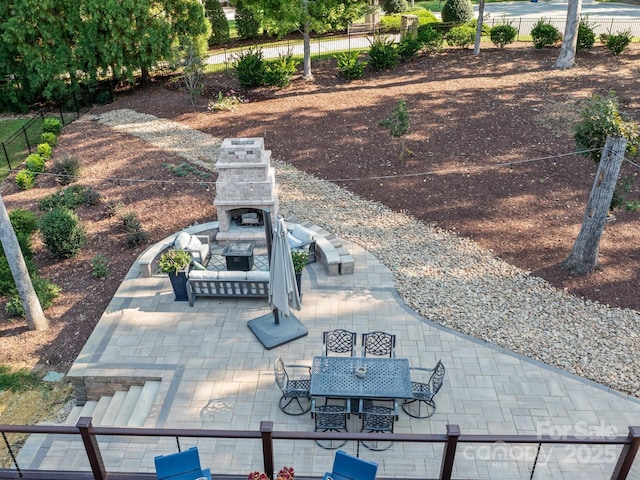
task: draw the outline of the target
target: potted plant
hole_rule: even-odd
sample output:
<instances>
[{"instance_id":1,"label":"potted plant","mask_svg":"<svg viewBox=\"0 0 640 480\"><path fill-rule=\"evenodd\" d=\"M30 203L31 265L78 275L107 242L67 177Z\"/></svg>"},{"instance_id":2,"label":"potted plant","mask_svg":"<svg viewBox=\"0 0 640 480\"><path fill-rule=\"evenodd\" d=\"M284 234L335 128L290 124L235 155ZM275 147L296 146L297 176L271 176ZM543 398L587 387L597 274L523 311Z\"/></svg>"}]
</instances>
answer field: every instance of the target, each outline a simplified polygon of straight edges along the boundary
<instances>
[{"instance_id":1,"label":"potted plant","mask_svg":"<svg viewBox=\"0 0 640 480\"><path fill-rule=\"evenodd\" d=\"M174 291L176 301L188 301L186 285L188 272L188 268L191 262L191 255L187 251L180 249L169 248L160 256L159 263L160 271L169 275L170 280Z\"/></svg>"},{"instance_id":2,"label":"potted plant","mask_svg":"<svg viewBox=\"0 0 640 480\"><path fill-rule=\"evenodd\" d=\"M301 295L301 288L302 272L307 264L309 259L309 252L305 250L293 250L291 253L295 274L297 287L298 289L299 295Z\"/></svg>"}]
</instances>

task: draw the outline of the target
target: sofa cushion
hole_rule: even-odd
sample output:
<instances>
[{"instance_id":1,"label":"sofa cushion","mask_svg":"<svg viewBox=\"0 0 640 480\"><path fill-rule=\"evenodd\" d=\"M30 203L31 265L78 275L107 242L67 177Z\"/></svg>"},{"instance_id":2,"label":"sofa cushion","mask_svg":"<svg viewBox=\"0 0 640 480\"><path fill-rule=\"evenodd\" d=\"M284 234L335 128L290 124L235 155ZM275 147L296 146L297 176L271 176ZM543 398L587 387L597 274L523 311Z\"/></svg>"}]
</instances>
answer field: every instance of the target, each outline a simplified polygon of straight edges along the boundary
<instances>
[{"instance_id":1,"label":"sofa cushion","mask_svg":"<svg viewBox=\"0 0 640 480\"><path fill-rule=\"evenodd\" d=\"M246 272L242 271L221 271L219 272L218 273L218 279L223 280L230 280L237 281L246 280Z\"/></svg>"},{"instance_id":2,"label":"sofa cushion","mask_svg":"<svg viewBox=\"0 0 640 480\"><path fill-rule=\"evenodd\" d=\"M300 225L296 225L291 233L291 234L302 243L306 242L310 242L313 238L313 234Z\"/></svg>"},{"instance_id":3,"label":"sofa cushion","mask_svg":"<svg viewBox=\"0 0 640 480\"><path fill-rule=\"evenodd\" d=\"M219 271L201 270L192 270L189 274L189 279L198 280L213 280L218 278Z\"/></svg>"},{"instance_id":4,"label":"sofa cushion","mask_svg":"<svg viewBox=\"0 0 640 480\"><path fill-rule=\"evenodd\" d=\"M270 273L267 271L248 271L250 272L246 272L246 280L265 282L269 282L270 278Z\"/></svg>"}]
</instances>

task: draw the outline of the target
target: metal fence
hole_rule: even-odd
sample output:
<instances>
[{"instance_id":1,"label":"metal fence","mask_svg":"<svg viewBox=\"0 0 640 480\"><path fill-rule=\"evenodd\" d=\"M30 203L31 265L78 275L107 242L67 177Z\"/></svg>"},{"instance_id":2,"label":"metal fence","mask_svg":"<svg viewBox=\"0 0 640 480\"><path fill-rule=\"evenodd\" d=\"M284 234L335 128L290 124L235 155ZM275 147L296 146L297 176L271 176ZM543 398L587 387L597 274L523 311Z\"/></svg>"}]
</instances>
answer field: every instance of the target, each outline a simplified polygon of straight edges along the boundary
<instances>
[{"instance_id":1,"label":"metal fence","mask_svg":"<svg viewBox=\"0 0 640 480\"><path fill-rule=\"evenodd\" d=\"M301 39L257 43L249 46L235 47L224 47L213 51L204 57L205 71L209 73L229 70L239 55L251 48L260 48L264 59L273 59L290 53L297 58L303 58L303 45ZM368 50L373 38L371 34L351 35L323 37L311 39L311 60L317 60L331 56L339 52L357 50ZM632 41L640 43L640 18L625 18L596 18L589 21L597 36L601 34L614 34L629 30L632 36ZM518 30L517 41L530 41L532 29L539 20L538 18L519 17L515 18L488 18L484 22L489 28L507 22ZM563 34L567 17L544 18ZM400 34L394 33L385 34L396 42L400 40Z\"/></svg>"},{"instance_id":2,"label":"metal fence","mask_svg":"<svg viewBox=\"0 0 640 480\"><path fill-rule=\"evenodd\" d=\"M45 118L59 118L63 126L71 122L90 109L94 103L104 104L113 102L114 95L112 81L111 80L87 85L83 85L62 98L59 102L43 107L27 122L7 139L0 143L0 170L4 170L4 165L10 170L24 161L27 156L35 151L38 144L42 143L41 136L43 132L42 126Z\"/></svg>"}]
</instances>

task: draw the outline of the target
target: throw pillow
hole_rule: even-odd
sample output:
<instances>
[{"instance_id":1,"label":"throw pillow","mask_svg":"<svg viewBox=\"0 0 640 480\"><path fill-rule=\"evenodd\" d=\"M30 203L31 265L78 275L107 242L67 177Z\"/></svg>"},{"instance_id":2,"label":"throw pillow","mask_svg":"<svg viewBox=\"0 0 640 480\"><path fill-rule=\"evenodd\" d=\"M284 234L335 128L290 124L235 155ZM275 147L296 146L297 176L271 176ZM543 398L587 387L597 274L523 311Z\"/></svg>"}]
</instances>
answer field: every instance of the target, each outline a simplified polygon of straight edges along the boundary
<instances>
[{"instance_id":1,"label":"throw pillow","mask_svg":"<svg viewBox=\"0 0 640 480\"><path fill-rule=\"evenodd\" d=\"M199 250L202 245L200 241L195 235L191 235L188 243L184 248L185 250L192 251L199 251Z\"/></svg>"},{"instance_id":2,"label":"throw pillow","mask_svg":"<svg viewBox=\"0 0 640 480\"><path fill-rule=\"evenodd\" d=\"M191 239L191 235L186 232L181 232L176 238L174 241L174 247L177 249L185 249L189 243Z\"/></svg>"},{"instance_id":3,"label":"throw pillow","mask_svg":"<svg viewBox=\"0 0 640 480\"><path fill-rule=\"evenodd\" d=\"M300 241L303 242L308 242L312 240L313 239L313 235L308 231L299 225L296 225L291 233L295 237Z\"/></svg>"}]
</instances>

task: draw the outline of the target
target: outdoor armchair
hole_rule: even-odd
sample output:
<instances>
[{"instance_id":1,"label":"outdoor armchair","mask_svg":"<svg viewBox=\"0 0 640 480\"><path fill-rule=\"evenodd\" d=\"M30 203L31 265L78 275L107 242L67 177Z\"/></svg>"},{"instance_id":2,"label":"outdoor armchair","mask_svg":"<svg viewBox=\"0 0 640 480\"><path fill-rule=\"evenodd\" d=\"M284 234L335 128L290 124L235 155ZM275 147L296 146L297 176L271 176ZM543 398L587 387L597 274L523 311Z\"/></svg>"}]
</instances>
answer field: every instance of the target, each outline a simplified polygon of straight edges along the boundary
<instances>
[{"instance_id":1,"label":"outdoor armchair","mask_svg":"<svg viewBox=\"0 0 640 480\"><path fill-rule=\"evenodd\" d=\"M311 368L307 366L295 365L285 365L281 357L277 357L274 367L275 380L282 393L279 403L280 410L289 415L301 415L308 412L311 408L310 386L311 382ZM291 378L286 368L291 369L292 375L295 371L296 378Z\"/></svg>"},{"instance_id":2,"label":"outdoor armchair","mask_svg":"<svg viewBox=\"0 0 640 480\"><path fill-rule=\"evenodd\" d=\"M443 385L445 373L445 368L440 360L433 369L415 367L411 369L413 398L403 402L402 409L410 416L416 418L427 418L435 414L436 406L434 398ZM425 376L430 373L429 378L424 383L414 380L414 376L424 375Z\"/></svg>"}]
</instances>

